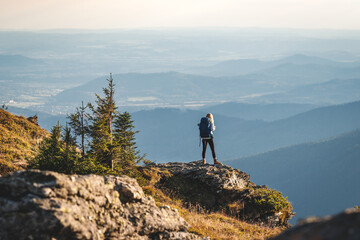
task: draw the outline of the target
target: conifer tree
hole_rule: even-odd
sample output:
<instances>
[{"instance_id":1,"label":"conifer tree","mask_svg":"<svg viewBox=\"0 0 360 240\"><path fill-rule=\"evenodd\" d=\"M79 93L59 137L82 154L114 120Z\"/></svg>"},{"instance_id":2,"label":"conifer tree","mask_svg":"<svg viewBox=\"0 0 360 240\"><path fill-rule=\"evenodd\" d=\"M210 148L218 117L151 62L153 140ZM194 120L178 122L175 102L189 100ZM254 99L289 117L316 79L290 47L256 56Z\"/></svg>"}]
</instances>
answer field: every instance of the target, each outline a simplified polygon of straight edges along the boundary
<instances>
[{"instance_id":1,"label":"conifer tree","mask_svg":"<svg viewBox=\"0 0 360 240\"><path fill-rule=\"evenodd\" d=\"M104 97L100 97L97 93L96 96L96 107L91 104L88 105L91 110L93 114L90 118L91 122L89 128L89 132L92 139L90 144L91 152L96 158L100 163L105 165L113 170L114 168L114 162L117 154L116 153L117 148L114 147L113 142L113 131L112 127L113 123L113 119L116 110L114 98L114 88L115 84L113 82L112 74L110 74L110 78L106 80L109 82L107 88L103 88Z\"/></svg>"},{"instance_id":2,"label":"conifer tree","mask_svg":"<svg viewBox=\"0 0 360 240\"><path fill-rule=\"evenodd\" d=\"M76 137L71 136L71 128L69 128L66 124L66 126L63 131L63 137L62 135L63 141L63 156L60 168L64 169L64 172L69 173L74 173L77 160L76 143Z\"/></svg>"},{"instance_id":3,"label":"conifer tree","mask_svg":"<svg viewBox=\"0 0 360 240\"><path fill-rule=\"evenodd\" d=\"M143 159L143 156L140 156L140 151L137 150L135 139L135 134L139 132L134 130L133 119L132 121L130 113L126 112L122 113L117 113L115 117L114 126L114 140L121 150L118 157L117 163L119 167L123 170L132 168Z\"/></svg>"},{"instance_id":4,"label":"conifer tree","mask_svg":"<svg viewBox=\"0 0 360 240\"><path fill-rule=\"evenodd\" d=\"M36 161L40 170L56 170L57 167L61 157L62 145L60 140L61 134L61 127L58 122L58 124L51 129L51 133L50 137L45 139L40 147L40 152L41 154L37 156Z\"/></svg>"},{"instance_id":5,"label":"conifer tree","mask_svg":"<svg viewBox=\"0 0 360 240\"><path fill-rule=\"evenodd\" d=\"M86 135L88 132L88 123L87 119L90 117L86 113L87 106L84 106L83 101L82 102L82 106L78 108L76 108L76 112L69 115L68 118L70 120L69 123L74 132L75 138L80 136L81 141L79 145L78 146L80 147L81 151L81 157L85 157L85 139Z\"/></svg>"},{"instance_id":6,"label":"conifer tree","mask_svg":"<svg viewBox=\"0 0 360 240\"><path fill-rule=\"evenodd\" d=\"M52 129L50 137L44 140L40 148L40 152L31 163L29 167L66 173L75 173L84 174L95 173L99 174L120 173L136 177L139 173L136 166L143 158L137 149L135 139L135 134L139 132L134 130L133 120L128 112L120 113L115 105L114 96L114 86L112 74L110 74L107 87L103 89L104 96L96 95L95 106L89 103L85 108L83 102L81 107L76 109L75 113L69 115L69 127L67 124L61 135L61 127L59 124ZM85 142L86 138L89 142L87 151ZM81 152L81 156L76 148L79 147ZM85 113L88 106L90 113ZM77 143L80 138L81 143ZM73 130L74 136L71 135Z\"/></svg>"},{"instance_id":7,"label":"conifer tree","mask_svg":"<svg viewBox=\"0 0 360 240\"><path fill-rule=\"evenodd\" d=\"M48 170L60 172L65 173L69 173L74 172L74 168L76 159L76 147L70 132L70 128L65 128L63 135L66 141L61 140L61 133L62 127L58 124L52 128L50 137L44 139L40 147L40 152L30 163L30 168L37 168L43 170Z\"/></svg>"}]
</instances>

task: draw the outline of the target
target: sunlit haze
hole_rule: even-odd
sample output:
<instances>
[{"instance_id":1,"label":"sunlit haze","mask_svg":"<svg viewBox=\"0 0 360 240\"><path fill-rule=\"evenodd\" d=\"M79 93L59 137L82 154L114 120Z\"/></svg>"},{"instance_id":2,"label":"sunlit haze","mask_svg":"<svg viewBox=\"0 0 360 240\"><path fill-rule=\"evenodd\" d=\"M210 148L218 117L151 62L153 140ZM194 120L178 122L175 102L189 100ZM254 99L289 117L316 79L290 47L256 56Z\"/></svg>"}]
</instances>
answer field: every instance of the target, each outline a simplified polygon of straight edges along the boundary
<instances>
[{"instance_id":1,"label":"sunlit haze","mask_svg":"<svg viewBox=\"0 0 360 240\"><path fill-rule=\"evenodd\" d=\"M356 0L274 0L270 1L264 0L156 0L51 0L0 0L0 30L12 29L23 30L69 28L100 29L125 28L181 27L254 27L277 28L299 28L314 29L318 28L331 29L360 29L360 1Z\"/></svg>"}]
</instances>

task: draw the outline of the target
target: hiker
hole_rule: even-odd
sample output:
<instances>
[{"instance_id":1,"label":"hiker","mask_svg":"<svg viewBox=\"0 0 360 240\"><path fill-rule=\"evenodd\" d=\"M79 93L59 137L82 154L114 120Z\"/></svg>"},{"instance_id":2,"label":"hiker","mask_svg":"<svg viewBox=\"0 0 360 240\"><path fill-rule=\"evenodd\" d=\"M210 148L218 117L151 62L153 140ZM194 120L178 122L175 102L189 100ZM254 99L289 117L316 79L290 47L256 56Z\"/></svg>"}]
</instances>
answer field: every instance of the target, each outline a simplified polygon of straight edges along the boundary
<instances>
[{"instance_id":1,"label":"hiker","mask_svg":"<svg viewBox=\"0 0 360 240\"><path fill-rule=\"evenodd\" d=\"M207 113L206 117L201 118L201 120L199 124L198 124L200 132L200 136L202 140L203 149L202 152L202 163L204 164L206 163L205 156L206 152L207 144L209 144L212 152L212 154L214 161L214 165L216 164L220 164L217 159L216 156L213 137L214 139L213 131L215 131L215 128L213 116L211 113Z\"/></svg>"}]
</instances>

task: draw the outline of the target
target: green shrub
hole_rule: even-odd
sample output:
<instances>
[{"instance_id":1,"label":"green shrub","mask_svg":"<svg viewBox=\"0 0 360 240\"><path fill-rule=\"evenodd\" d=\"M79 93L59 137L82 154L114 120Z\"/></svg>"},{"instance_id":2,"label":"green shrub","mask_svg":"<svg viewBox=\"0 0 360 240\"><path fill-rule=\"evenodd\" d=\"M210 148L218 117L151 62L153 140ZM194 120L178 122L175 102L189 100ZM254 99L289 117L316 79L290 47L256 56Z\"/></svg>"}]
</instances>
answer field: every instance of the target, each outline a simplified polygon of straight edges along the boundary
<instances>
[{"instance_id":1,"label":"green shrub","mask_svg":"<svg viewBox=\"0 0 360 240\"><path fill-rule=\"evenodd\" d=\"M279 192L275 190L265 187L263 188L255 188L253 194L253 201L252 203L258 208L266 212L268 212L291 211L292 207L288 200L287 201L287 197L285 197Z\"/></svg>"}]
</instances>

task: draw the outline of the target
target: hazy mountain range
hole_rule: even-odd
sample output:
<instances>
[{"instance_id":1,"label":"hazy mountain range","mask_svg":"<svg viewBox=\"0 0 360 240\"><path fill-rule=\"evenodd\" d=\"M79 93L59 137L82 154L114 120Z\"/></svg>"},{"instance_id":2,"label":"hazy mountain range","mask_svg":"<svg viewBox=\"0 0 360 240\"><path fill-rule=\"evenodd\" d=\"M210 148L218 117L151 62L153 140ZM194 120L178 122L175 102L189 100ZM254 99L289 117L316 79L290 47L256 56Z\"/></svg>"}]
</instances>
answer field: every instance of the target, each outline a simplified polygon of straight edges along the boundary
<instances>
[{"instance_id":1,"label":"hazy mountain range","mask_svg":"<svg viewBox=\"0 0 360 240\"><path fill-rule=\"evenodd\" d=\"M328 72L330 75L340 71L340 69L351 69L360 67L360 61L348 62L340 62L318 57L299 54L298 54L277 60L269 60L267 61L255 59L244 59L224 61L212 66L195 69L191 71L193 73L211 76L226 76L245 75L259 72L276 75L280 72L286 71L291 74L294 72L298 72L307 67L306 71L312 70L310 73L319 72L318 74ZM302 72L302 74L307 74L306 72ZM304 68L300 69L302 65ZM310 67L312 66L318 66L316 67Z\"/></svg>"},{"instance_id":2,"label":"hazy mountain range","mask_svg":"<svg viewBox=\"0 0 360 240\"><path fill-rule=\"evenodd\" d=\"M215 114L215 124L217 128L215 132L215 138L216 150L220 159L231 159L267 151L273 149L290 145L314 141L335 136L360 127L360 102L348 103L348 104L317 108L300 114L276 121L270 122L247 120ZM199 140L199 135L197 125L201 117L207 113L205 112L190 110L168 109L157 109L153 110L135 112L133 116L137 128L140 132L137 137L139 146L150 159L160 162L168 162L170 158L177 161L191 161L200 158L201 150L198 146ZM212 112L210 107L208 110Z\"/></svg>"},{"instance_id":3,"label":"hazy mountain range","mask_svg":"<svg viewBox=\"0 0 360 240\"><path fill-rule=\"evenodd\" d=\"M317 107L316 105L306 104L294 104L290 103L270 104L251 104L235 102L227 102L225 103L216 105L201 107L203 108L198 109L205 112L211 112L214 114L218 114L230 117L234 117L239 118L246 120L258 120L271 121L278 120L292 116L312 109Z\"/></svg>"},{"instance_id":4,"label":"hazy mountain range","mask_svg":"<svg viewBox=\"0 0 360 240\"><path fill-rule=\"evenodd\" d=\"M342 210L359 204L360 195L360 191L357 191L360 180L360 130L358 129L351 132L329 139L323 141L307 143L283 148L265 153L226 162L226 163L235 168L241 169L250 174L252 179L258 183L268 185L280 191L290 199L297 214L295 219L301 218L312 215L322 215L333 214Z\"/></svg>"},{"instance_id":5,"label":"hazy mountain range","mask_svg":"<svg viewBox=\"0 0 360 240\"><path fill-rule=\"evenodd\" d=\"M275 91L271 83L267 84L263 84L240 77L225 77L217 78L205 76L191 75L174 72L163 73L141 74L137 73L121 74L117 74L113 75L114 81L116 85L116 100L120 105L146 108L153 107L188 107L213 103L217 103L226 100L237 100L242 96L262 92ZM47 104L50 106L65 106L78 105L81 100L88 101L94 101L95 97L95 92L98 92L108 83L104 80L110 76L98 78L78 87L67 89L51 98Z\"/></svg>"},{"instance_id":6,"label":"hazy mountain range","mask_svg":"<svg viewBox=\"0 0 360 240\"><path fill-rule=\"evenodd\" d=\"M355 79L343 79L345 80L336 79L328 81L322 83L312 84L298 87L286 92L267 95L266 100L273 102L285 102L290 99L295 102L311 103L315 100L319 104L335 104L356 101L360 98L360 79L359 78Z\"/></svg>"},{"instance_id":7,"label":"hazy mountain range","mask_svg":"<svg viewBox=\"0 0 360 240\"><path fill-rule=\"evenodd\" d=\"M14 68L32 66L37 65L43 63L41 60L27 57L20 55L12 55L0 54L0 69L3 70L6 68L12 67Z\"/></svg>"},{"instance_id":8,"label":"hazy mountain range","mask_svg":"<svg viewBox=\"0 0 360 240\"><path fill-rule=\"evenodd\" d=\"M331 71L325 71L329 66L302 65L296 66L297 71L291 71L292 65L282 65L278 68L245 76L217 77L184 74L175 72L142 74L140 73L118 74L113 75L117 93L117 102L121 105L130 109L148 109L158 107L169 107L192 108L224 102L235 101L254 103L293 103L326 105L357 101L360 97L360 67L356 67L349 70L335 68ZM60 112L66 107L71 109L82 101L94 101L96 92L107 84L105 80L109 75L93 80L74 88L67 89L46 100L46 105L39 106L41 110L46 111L50 109ZM352 80L347 77L354 77ZM312 71L313 67L317 71Z\"/></svg>"},{"instance_id":9,"label":"hazy mountain range","mask_svg":"<svg viewBox=\"0 0 360 240\"><path fill-rule=\"evenodd\" d=\"M87 94L72 88L87 84L95 79L105 80L111 71L120 78L118 87L123 87L122 98L118 99L120 105L136 110L167 106L184 107L192 105L221 103L227 101L239 101L249 103L307 103L319 105L337 104L357 100L358 95L345 89L340 89L334 99L332 91L326 98L312 94L293 95L289 93L299 87L323 83L335 79L339 81L353 79L360 79L360 48L357 43L359 35L355 32L339 31L317 31L274 29L198 29L158 30L81 31L68 31L15 32L0 31L0 89L3 93L0 97L0 102L19 107L32 107L38 110L53 113L62 113L71 111ZM65 89L80 94L78 98L71 96L64 99L68 104L57 102L62 96L53 97ZM136 89L130 87L132 81L139 84L139 91L132 95ZM188 87L180 86L182 81L189 83ZM139 75L130 77L129 71ZM153 81L153 84L145 84L139 78L146 82ZM162 78L156 82L154 78Z\"/></svg>"}]
</instances>

